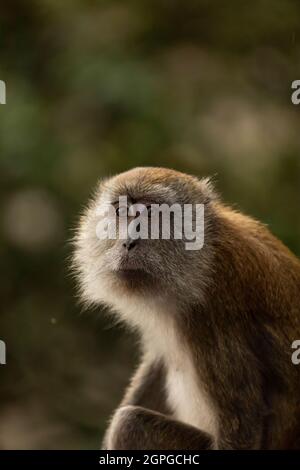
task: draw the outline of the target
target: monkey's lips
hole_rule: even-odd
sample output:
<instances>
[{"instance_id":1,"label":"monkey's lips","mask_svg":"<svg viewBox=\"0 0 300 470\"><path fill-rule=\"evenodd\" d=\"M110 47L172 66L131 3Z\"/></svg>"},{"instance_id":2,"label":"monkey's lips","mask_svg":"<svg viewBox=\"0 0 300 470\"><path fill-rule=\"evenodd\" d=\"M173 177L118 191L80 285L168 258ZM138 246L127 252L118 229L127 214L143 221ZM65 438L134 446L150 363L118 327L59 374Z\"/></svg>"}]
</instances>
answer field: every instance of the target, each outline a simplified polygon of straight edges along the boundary
<instances>
[{"instance_id":1,"label":"monkey's lips","mask_svg":"<svg viewBox=\"0 0 300 470\"><path fill-rule=\"evenodd\" d=\"M115 273L120 280L127 281L131 283L137 284L141 284L147 282L153 281L153 276L149 271L140 261L135 258L127 256L122 259L118 267L115 271Z\"/></svg>"}]
</instances>

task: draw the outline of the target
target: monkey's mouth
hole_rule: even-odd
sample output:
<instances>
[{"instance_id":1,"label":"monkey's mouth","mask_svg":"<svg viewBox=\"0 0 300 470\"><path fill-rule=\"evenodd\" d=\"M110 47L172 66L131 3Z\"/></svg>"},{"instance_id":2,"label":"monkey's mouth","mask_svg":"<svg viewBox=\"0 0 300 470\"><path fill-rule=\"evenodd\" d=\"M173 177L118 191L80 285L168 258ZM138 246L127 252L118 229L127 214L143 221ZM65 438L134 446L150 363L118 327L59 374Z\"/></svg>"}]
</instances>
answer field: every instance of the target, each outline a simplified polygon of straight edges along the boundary
<instances>
[{"instance_id":1,"label":"monkey's mouth","mask_svg":"<svg viewBox=\"0 0 300 470\"><path fill-rule=\"evenodd\" d=\"M117 276L121 279L123 280L139 282L146 279L146 278L150 278L150 277L149 273L148 273L142 269L136 268L121 268L116 271Z\"/></svg>"},{"instance_id":2,"label":"monkey's mouth","mask_svg":"<svg viewBox=\"0 0 300 470\"><path fill-rule=\"evenodd\" d=\"M122 256L118 263L117 270L119 272L128 272L135 271L140 272L140 274L148 272L147 268L146 267L142 261L139 256L134 256L130 253L127 254Z\"/></svg>"},{"instance_id":3,"label":"monkey's mouth","mask_svg":"<svg viewBox=\"0 0 300 470\"><path fill-rule=\"evenodd\" d=\"M122 281L129 283L132 287L133 285L137 286L137 285L141 286L146 284L148 285L153 284L154 278L150 271L137 260L129 257L127 257L122 259L118 267L115 271L116 276Z\"/></svg>"}]
</instances>

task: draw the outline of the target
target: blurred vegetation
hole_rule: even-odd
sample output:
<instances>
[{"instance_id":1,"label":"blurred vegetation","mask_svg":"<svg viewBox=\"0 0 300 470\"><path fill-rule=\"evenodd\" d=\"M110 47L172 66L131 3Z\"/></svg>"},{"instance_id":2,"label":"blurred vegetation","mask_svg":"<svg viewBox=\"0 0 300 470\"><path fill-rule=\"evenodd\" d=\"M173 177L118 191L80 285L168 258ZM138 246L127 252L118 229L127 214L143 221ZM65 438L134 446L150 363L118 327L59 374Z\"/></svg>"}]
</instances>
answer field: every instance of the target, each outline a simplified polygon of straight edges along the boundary
<instances>
[{"instance_id":1,"label":"blurred vegetation","mask_svg":"<svg viewBox=\"0 0 300 470\"><path fill-rule=\"evenodd\" d=\"M68 269L72 231L82 207L99 178L139 165L157 165L171 167L201 176L212 175L224 199L265 222L291 249L300 255L300 173L299 108L291 104L291 81L299 79L300 51L300 3L295 0L214 1L204 0L157 0L107 1L9 0L0 5L0 77L7 85L7 104L0 106L0 179L1 214L0 227L1 285L0 338L7 343L7 365L0 368L0 448L97 448L108 418L119 399L137 358L137 346L121 332L109 327L110 323L99 311L82 314L75 298L76 290Z\"/></svg>"}]
</instances>

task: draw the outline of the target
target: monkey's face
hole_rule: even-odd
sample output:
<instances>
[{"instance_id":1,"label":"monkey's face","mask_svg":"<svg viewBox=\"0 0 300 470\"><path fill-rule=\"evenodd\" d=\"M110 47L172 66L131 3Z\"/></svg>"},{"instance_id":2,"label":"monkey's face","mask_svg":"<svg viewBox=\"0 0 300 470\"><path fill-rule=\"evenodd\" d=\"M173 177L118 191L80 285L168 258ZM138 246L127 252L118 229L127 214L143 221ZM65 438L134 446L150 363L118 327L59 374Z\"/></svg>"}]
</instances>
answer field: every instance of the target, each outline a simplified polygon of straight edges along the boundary
<instances>
[{"instance_id":1,"label":"monkey's face","mask_svg":"<svg viewBox=\"0 0 300 470\"><path fill-rule=\"evenodd\" d=\"M114 306L121 299L127 299L131 297L170 298L185 295L191 298L194 293L199 296L199 288L203 281L206 261L205 248L195 250L187 249L185 232L180 238L178 226L183 230L184 205L208 204L209 188L205 181L200 181L193 177L171 170L155 168L137 168L102 182L94 198L81 221L76 242L75 262L80 278L83 296L87 301L107 303ZM176 214L167 210L175 205L183 210ZM163 206L167 214L155 212ZM164 220L164 215L169 216L169 221ZM194 211L191 218L195 222Z\"/></svg>"}]
</instances>

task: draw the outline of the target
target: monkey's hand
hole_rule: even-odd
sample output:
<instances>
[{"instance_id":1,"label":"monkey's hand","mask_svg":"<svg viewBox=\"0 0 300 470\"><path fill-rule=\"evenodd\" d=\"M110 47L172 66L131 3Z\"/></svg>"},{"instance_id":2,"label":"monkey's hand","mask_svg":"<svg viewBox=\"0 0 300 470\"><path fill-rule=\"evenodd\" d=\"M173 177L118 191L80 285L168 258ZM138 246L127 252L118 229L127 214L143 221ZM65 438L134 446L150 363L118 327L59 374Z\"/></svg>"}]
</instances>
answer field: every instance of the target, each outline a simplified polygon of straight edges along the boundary
<instances>
[{"instance_id":1,"label":"monkey's hand","mask_svg":"<svg viewBox=\"0 0 300 470\"><path fill-rule=\"evenodd\" d=\"M168 417L160 413L138 406L130 406L120 407L116 412L112 420L104 445L105 450L178 450L182 449L187 450L204 450L213 449L214 445L212 437L208 434L194 427Z\"/></svg>"}]
</instances>

